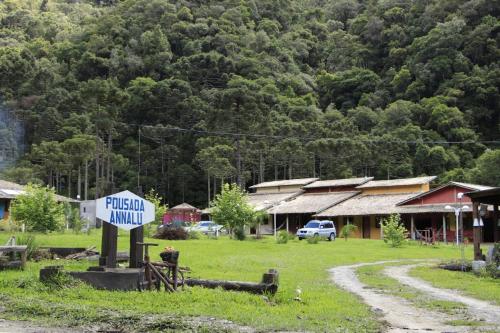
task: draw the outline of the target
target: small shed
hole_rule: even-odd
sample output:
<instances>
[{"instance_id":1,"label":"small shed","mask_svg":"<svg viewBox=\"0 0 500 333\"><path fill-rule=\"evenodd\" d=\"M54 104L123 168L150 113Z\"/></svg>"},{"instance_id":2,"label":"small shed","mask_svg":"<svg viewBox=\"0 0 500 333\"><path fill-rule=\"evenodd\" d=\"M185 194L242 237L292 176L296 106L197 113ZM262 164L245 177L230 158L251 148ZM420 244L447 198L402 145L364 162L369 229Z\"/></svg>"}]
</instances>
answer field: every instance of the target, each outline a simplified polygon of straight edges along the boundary
<instances>
[{"instance_id":1,"label":"small shed","mask_svg":"<svg viewBox=\"0 0 500 333\"><path fill-rule=\"evenodd\" d=\"M201 221L201 210L187 203L182 203L168 210L166 214L163 217L163 224L188 223L193 223Z\"/></svg>"}]
</instances>

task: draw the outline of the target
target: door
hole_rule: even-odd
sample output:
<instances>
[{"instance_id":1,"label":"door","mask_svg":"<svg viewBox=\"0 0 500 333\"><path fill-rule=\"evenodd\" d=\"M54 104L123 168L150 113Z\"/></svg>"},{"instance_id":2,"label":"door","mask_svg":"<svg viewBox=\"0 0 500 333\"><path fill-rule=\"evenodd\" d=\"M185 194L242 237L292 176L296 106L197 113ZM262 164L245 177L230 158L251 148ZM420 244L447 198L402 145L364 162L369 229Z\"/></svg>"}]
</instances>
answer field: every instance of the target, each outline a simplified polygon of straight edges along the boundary
<instances>
[{"instance_id":1,"label":"door","mask_svg":"<svg viewBox=\"0 0 500 333\"><path fill-rule=\"evenodd\" d=\"M362 227L362 232L363 238L369 239L370 237L370 216L363 216Z\"/></svg>"}]
</instances>

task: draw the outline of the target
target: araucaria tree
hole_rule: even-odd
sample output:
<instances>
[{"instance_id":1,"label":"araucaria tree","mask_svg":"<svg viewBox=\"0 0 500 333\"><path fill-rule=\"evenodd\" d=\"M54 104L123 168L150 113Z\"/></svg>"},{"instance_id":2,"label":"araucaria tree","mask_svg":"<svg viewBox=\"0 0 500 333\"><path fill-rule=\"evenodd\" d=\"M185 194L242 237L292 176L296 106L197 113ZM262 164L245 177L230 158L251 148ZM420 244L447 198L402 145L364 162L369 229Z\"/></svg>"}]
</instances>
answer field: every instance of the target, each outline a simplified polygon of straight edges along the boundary
<instances>
[{"instance_id":1,"label":"araucaria tree","mask_svg":"<svg viewBox=\"0 0 500 333\"><path fill-rule=\"evenodd\" d=\"M401 222L400 215L398 214L393 214L388 217L382 221L382 225L384 238L384 242L387 243L392 247L400 247L405 239L408 232L407 230Z\"/></svg>"},{"instance_id":2,"label":"araucaria tree","mask_svg":"<svg viewBox=\"0 0 500 333\"><path fill-rule=\"evenodd\" d=\"M223 225L227 228L231 235L238 235L238 238L244 238L244 230L245 226L253 222L255 214L255 210L248 204L247 195L237 184L224 184L222 192L218 194L213 202L212 218L215 223Z\"/></svg>"},{"instance_id":3,"label":"araucaria tree","mask_svg":"<svg viewBox=\"0 0 500 333\"><path fill-rule=\"evenodd\" d=\"M28 232L48 232L57 230L63 227L65 218L63 205L57 202L54 189L37 185L26 185L26 192L20 195L11 202L11 215L14 221L18 224L24 224Z\"/></svg>"}]
</instances>

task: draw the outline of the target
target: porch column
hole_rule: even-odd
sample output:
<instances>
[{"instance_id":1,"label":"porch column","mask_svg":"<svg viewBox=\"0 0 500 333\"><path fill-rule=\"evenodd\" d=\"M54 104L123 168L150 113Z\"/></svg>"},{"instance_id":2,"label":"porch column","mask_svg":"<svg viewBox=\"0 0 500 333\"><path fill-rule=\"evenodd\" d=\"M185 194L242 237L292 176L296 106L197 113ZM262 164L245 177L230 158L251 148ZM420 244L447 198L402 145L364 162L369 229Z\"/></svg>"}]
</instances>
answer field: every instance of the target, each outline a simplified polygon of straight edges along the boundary
<instances>
[{"instance_id":1,"label":"porch column","mask_svg":"<svg viewBox=\"0 0 500 333\"><path fill-rule=\"evenodd\" d=\"M446 214L444 213L442 217L442 221L443 225L442 227L443 231L443 239L444 243L448 244L447 243L447 239L446 224Z\"/></svg>"},{"instance_id":2,"label":"porch column","mask_svg":"<svg viewBox=\"0 0 500 333\"><path fill-rule=\"evenodd\" d=\"M415 234L414 217L413 213L412 215L411 213L411 227L410 229L411 239L414 240L416 239Z\"/></svg>"},{"instance_id":3,"label":"porch column","mask_svg":"<svg viewBox=\"0 0 500 333\"><path fill-rule=\"evenodd\" d=\"M481 237L481 233L479 207L479 202L473 201L473 231L474 253L474 260L482 260L482 255L480 247Z\"/></svg>"},{"instance_id":4,"label":"porch column","mask_svg":"<svg viewBox=\"0 0 500 333\"><path fill-rule=\"evenodd\" d=\"M496 243L500 241L500 237L499 232L500 234L500 228L499 223L500 223L499 219L500 217L498 209L498 204L494 204L493 209L494 207L493 214L493 226L494 242Z\"/></svg>"},{"instance_id":5,"label":"porch column","mask_svg":"<svg viewBox=\"0 0 500 333\"><path fill-rule=\"evenodd\" d=\"M287 214L286 217L286 229L288 233L289 231L289 214Z\"/></svg>"}]
</instances>

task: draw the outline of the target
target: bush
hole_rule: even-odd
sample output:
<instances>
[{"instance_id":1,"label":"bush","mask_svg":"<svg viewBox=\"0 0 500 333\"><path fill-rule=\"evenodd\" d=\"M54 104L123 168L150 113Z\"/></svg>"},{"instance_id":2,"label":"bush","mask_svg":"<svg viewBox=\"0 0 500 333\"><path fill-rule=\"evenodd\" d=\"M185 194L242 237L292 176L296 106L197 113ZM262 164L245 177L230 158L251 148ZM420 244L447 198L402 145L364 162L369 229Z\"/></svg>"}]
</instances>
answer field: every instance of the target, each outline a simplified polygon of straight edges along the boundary
<instances>
[{"instance_id":1,"label":"bush","mask_svg":"<svg viewBox=\"0 0 500 333\"><path fill-rule=\"evenodd\" d=\"M11 215L13 220L19 224L25 224L27 231L48 232L61 229L64 225L65 218L63 205L59 204L56 199L54 190L47 187L42 187L38 185L27 184L25 193L21 194L11 202Z\"/></svg>"},{"instance_id":2,"label":"bush","mask_svg":"<svg viewBox=\"0 0 500 333\"><path fill-rule=\"evenodd\" d=\"M318 244L319 242L319 238L320 240L319 236L315 235L315 236L307 238L307 242L310 244Z\"/></svg>"},{"instance_id":3,"label":"bush","mask_svg":"<svg viewBox=\"0 0 500 333\"><path fill-rule=\"evenodd\" d=\"M279 244L285 244L290 240L294 238L290 233L285 230L281 230L277 235L277 237L276 242Z\"/></svg>"},{"instance_id":4,"label":"bush","mask_svg":"<svg viewBox=\"0 0 500 333\"><path fill-rule=\"evenodd\" d=\"M184 240L188 239L189 235L187 231L182 228L178 227L163 227L152 237L157 239L176 240Z\"/></svg>"},{"instance_id":5,"label":"bush","mask_svg":"<svg viewBox=\"0 0 500 333\"><path fill-rule=\"evenodd\" d=\"M246 239L245 227L243 226L237 226L233 231L234 233L234 237L238 240L242 241Z\"/></svg>"},{"instance_id":6,"label":"bush","mask_svg":"<svg viewBox=\"0 0 500 333\"><path fill-rule=\"evenodd\" d=\"M347 242L347 240L358 228L356 225L352 224L346 224L348 225L344 225L341 231L340 236L343 237Z\"/></svg>"},{"instance_id":7,"label":"bush","mask_svg":"<svg viewBox=\"0 0 500 333\"><path fill-rule=\"evenodd\" d=\"M190 230L188 234L188 238L191 239L198 239L202 238L202 233L198 231L194 230Z\"/></svg>"},{"instance_id":8,"label":"bush","mask_svg":"<svg viewBox=\"0 0 500 333\"><path fill-rule=\"evenodd\" d=\"M34 235L32 235L26 234L28 235L23 235L16 237L16 245L26 245L27 247L27 251L26 251L28 259L32 259L34 254L38 251L38 249L39 245L37 243Z\"/></svg>"},{"instance_id":9,"label":"bush","mask_svg":"<svg viewBox=\"0 0 500 333\"><path fill-rule=\"evenodd\" d=\"M387 218L382 221L381 225L383 229L384 241L385 243L389 243L390 247L400 247L405 239L408 231L401 223L400 214L392 214Z\"/></svg>"}]
</instances>

